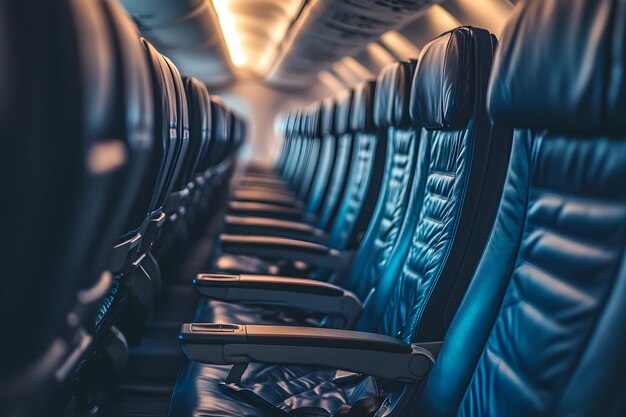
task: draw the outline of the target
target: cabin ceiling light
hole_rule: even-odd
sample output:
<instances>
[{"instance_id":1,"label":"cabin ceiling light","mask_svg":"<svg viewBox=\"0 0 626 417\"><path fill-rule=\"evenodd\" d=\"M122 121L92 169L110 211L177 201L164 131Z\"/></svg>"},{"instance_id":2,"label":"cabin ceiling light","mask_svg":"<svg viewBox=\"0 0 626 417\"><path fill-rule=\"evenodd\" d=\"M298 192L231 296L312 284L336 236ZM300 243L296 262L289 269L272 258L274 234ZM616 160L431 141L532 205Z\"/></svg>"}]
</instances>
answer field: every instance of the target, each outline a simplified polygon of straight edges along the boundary
<instances>
[{"instance_id":1,"label":"cabin ceiling light","mask_svg":"<svg viewBox=\"0 0 626 417\"><path fill-rule=\"evenodd\" d=\"M362 79L371 79L375 78L375 75L359 62L355 59L349 56L346 56L340 60L347 67L354 73L358 75Z\"/></svg>"},{"instance_id":2,"label":"cabin ceiling light","mask_svg":"<svg viewBox=\"0 0 626 417\"><path fill-rule=\"evenodd\" d=\"M213 0L213 4L216 11L221 28L230 56L232 63L237 67L243 66L246 62L246 56L244 52L239 34L237 30L235 19L235 15L231 12L230 7L231 0Z\"/></svg>"},{"instance_id":3,"label":"cabin ceiling light","mask_svg":"<svg viewBox=\"0 0 626 417\"><path fill-rule=\"evenodd\" d=\"M344 84L338 79L328 71L321 71L318 75L319 80L328 87L331 92L342 90L345 88Z\"/></svg>"},{"instance_id":4,"label":"cabin ceiling light","mask_svg":"<svg viewBox=\"0 0 626 417\"><path fill-rule=\"evenodd\" d=\"M233 65L238 68L250 70L262 75L266 74L276 58L279 48L303 6L304 0L212 0Z\"/></svg>"},{"instance_id":5,"label":"cabin ceiling light","mask_svg":"<svg viewBox=\"0 0 626 417\"><path fill-rule=\"evenodd\" d=\"M385 45L385 47L392 51L398 58L405 59L417 59L420 53L420 49L404 36L395 30L390 30L381 36L381 43Z\"/></svg>"}]
</instances>

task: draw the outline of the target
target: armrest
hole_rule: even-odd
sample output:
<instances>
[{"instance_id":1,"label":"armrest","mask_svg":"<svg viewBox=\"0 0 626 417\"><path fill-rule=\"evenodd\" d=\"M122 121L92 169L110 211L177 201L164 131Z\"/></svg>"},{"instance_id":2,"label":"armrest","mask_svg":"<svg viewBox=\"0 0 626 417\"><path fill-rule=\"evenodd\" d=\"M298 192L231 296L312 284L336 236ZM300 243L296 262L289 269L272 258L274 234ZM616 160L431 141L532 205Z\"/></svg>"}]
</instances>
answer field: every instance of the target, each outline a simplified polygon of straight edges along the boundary
<instances>
[{"instance_id":1,"label":"armrest","mask_svg":"<svg viewBox=\"0 0 626 417\"><path fill-rule=\"evenodd\" d=\"M307 223L263 217L235 216L230 215L225 217L224 225L226 234L257 235L264 235L290 238L311 241L315 243L321 243L325 240L326 236L325 232Z\"/></svg>"},{"instance_id":2,"label":"armrest","mask_svg":"<svg viewBox=\"0 0 626 417\"><path fill-rule=\"evenodd\" d=\"M333 329L283 326L203 323L187 323L182 326L179 337L184 353L190 360L210 364L236 364L253 362L274 364L316 366L351 371L383 378L407 382L417 382L426 375L434 362L440 344L406 344L392 337L371 333Z\"/></svg>"},{"instance_id":3,"label":"armrest","mask_svg":"<svg viewBox=\"0 0 626 417\"><path fill-rule=\"evenodd\" d=\"M230 201L228 204L228 208L229 212L249 216L256 216L271 217L285 219L285 218L297 220L304 218L306 215L300 208L289 207L273 204L255 202L235 201Z\"/></svg>"},{"instance_id":4,"label":"armrest","mask_svg":"<svg viewBox=\"0 0 626 417\"><path fill-rule=\"evenodd\" d=\"M352 327L360 315L362 308L361 302L355 294L338 286L324 282L308 279L262 275L253 275L199 274L194 281L198 290L202 295L224 301L237 302L251 302L265 304L282 305L309 311L313 311L343 318L347 327Z\"/></svg>"},{"instance_id":5,"label":"armrest","mask_svg":"<svg viewBox=\"0 0 626 417\"><path fill-rule=\"evenodd\" d=\"M271 192L240 190L238 190L233 193L231 200L234 201L267 203L290 207L303 207L302 201L292 196Z\"/></svg>"},{"instance_id":6,"label":"armrest","mask_svg":"<svg viewBox=\"0 0 626 417\"><path fill-rule=\"evenodd\" d=\"M320 244L304 241L279 237L265 236L232 235L226 234L222 234L220 238L223 251L231 254L253 256L274 259L299 261L316 266L338 270L349 266L350 257L343 256L342 252L336 250Z\"/></svg>"}]
</instances>

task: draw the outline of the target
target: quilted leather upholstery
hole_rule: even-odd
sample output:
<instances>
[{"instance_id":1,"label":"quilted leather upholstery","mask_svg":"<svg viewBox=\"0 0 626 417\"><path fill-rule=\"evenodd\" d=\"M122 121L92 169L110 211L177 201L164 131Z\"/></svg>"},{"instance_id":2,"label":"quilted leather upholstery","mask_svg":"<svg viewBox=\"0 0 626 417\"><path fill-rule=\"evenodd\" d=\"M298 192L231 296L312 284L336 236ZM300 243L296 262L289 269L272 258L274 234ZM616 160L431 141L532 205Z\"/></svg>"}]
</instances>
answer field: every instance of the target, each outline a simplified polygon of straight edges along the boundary
<instances>
[{"instance_id":1,"label":"quilted leather upholstery","mask_svg":"<svg viewBox=\"0 0 626 417\"><path fill-rule=\"evenodd\" d=\"M319 107L313 104L308 114L308 125L306 130L307 150L305 154L303 175L302 176L301 183L298 189L298 196L302 201L306 201L315 175L318 167L319 155L321 144L317 132L316 126L319 120Z\"/></svg>"},{"instance_id":2,"label":"quilted leather upholstery","mask_svg":"<svg viewBox=\"0 0 626 417\"><path fill-rule=\"evenodd\" d=\"M361 235L366 228L372 213L380 188L386 148L386 137L382 135L357 132L354 136L354 147L351 168L344 194L328 238L328 244L337 249L356 249L362 236Z\"/></svg>"},{"instance_id":3,"label":"quilted leather upholstery","mask_svg":"<svg viewBox=\"0 0 626 417\"><path fill-rule=\"evenodd\" d=\"M491 87L490 105L495 121L517 126L509 174L494 232L467 295L445 339L443 350L427 381L417 415L436 416L506 415L511 416L620 416L626 412L624 399L626 335L624 330L626 279L624 251L626 244L626 190L622 185L626 174L626 144L624 134L607 136L617 125L612 112L622 104L606 105L579 95L586 91L603 101L625 96L624 84L595 80L608 74L596 67L624 71L624 57L601 40L611 39L611 45L624 45L625 6L619 1L547 0L523 3L506 30ZM528 89L529 78L539 66L545 68L538 88ZM578 75L593 74L584 84L571 68L560 64L576 62ZM587 91L590 82L600 90ZM504 93L514 104L504 101ZM525 57L536 56L526 64Z\"/></svg>"},{"instance_id":4,"label":"quilted leather upholstery","mask_svg":"<svg viewBox=\"0 0 626 417\"><path fill-rule=\"evenodd\" d=\"M499 195L505 170L505 163L494 168L499 175L485 176L485 170L497 159L507 160L510 132L497 132L494 136L485 108L487 81L495 46L489 33L483 30L464 27L456 29L439 37L424 48L416 72L412 100L430 102L430 106L418 107L425 116L419 116L415 119L425 124L420 142L425 155L419 181L424 181L424 192L418 221L411 237L411 245L400 271L399 280L383 312L377 330L390 335L399 335L404 340L437 340L442 338L449 321L446 311L455 311L460 297L450 297L452 288L465 288L480 255L480 250L468 254L468 248L483 248L486 241L497 204L497 199L484 207L490 208L484 211L478 208L484 192ZM447 103L463 101L471 102L471 117L463 127L433 129L428 118L432 108L445 108ZM462 100L451 98L449 84L438 82L440 89L426 88L422 85L425 79L435 83L448 68L451 62L463 62L463 66L455 70L456 80L449 82L457 86L456 91L475 91L478 93ZM438 311L427 324L423 319L426 311L432 309ZM492 142L507 143L506 147L492 148ZM474 222L477 217L487 221L481 225ZM468 74L480 74L469 81ZM491 163L488 159L490 152L494 152ZM490 184L488 178L499 179Z\"/></svg>"},{"instance_id":5,"label":"quilted leather upholstery","mask_svg":"<svg viewBox=\"0 0 626 417\"><path fill-rule=\"evenodd\" d=\"M309 213L319 214L322 207L322 203L325 199L329 185L331 174L335 165L336 149L337 142L334 136L330 135L325 135L321 140L320 159L320 163L313 180L311 187L311 191L306 210Z\"/></svg>"},{"instance_id":6,"label":"quilted leather upholstery","mask_svg":"<svg viewBox=\"0 0 626 417\"><path fill-rule=\"evenodd\" d=\"M421 194L422 190L414 189L412 184L417 162L419 143L419 131L412 127L405 128L403 121L393 119L393 124L387 127L387 158L379 198L369 226L347 279L340 282L343 287L348 288L364 300L377 285L387 266L399 237L401 228L409 210L413 210L409 205L409 196L413 193ZM390 65L396 71L386 70L377 82L387 85L396 85L392 90L377 89L374 101L395 103L405 107L395 111L399 114L408 114L409 100L397 99L396 95L405 96L404 84L411 84L415 65ZM402 81L388 82L389 78L403 78Z\"/></svg>"}]
</instances>

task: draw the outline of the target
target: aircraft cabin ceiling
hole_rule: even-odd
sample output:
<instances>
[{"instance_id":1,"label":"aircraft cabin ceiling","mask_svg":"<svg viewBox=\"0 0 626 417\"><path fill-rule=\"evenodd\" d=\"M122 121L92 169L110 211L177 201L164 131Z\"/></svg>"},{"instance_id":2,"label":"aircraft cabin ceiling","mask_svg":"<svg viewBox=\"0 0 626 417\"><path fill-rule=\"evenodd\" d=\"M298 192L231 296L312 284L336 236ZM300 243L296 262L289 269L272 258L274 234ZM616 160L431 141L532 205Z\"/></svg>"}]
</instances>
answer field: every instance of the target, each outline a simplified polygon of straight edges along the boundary
<instances>
[{"instance_id":1,"label":"aircraft cabin ceiling","mask_svg":"<svg viewBox=\"0 0 626 417\"><path fill-rule=\"evenodd\" d=\"M395 59L415 57L423 44L442 32L460 24L470 24L485 27L497 33L514 4L515 0L121 0L138 25L141 34L175 62L183 74L195 76L211 86L224 86L237 79L253 79L279 88L304 89L320 83L332 91L356 84L360 80L373 77L383 65Z\"/></svg>"}]
</instances>

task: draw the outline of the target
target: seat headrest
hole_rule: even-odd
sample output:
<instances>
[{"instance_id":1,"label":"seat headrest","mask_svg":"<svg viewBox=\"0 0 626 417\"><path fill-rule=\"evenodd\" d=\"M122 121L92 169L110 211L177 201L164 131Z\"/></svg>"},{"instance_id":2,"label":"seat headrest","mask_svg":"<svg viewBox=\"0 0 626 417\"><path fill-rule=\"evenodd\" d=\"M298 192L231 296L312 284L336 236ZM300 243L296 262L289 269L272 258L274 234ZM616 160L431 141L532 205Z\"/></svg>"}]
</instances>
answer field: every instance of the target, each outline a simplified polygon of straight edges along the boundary
<instances>
[{"instance_id":1,"label":"seat headrest","mask_svg":"<svg viewBox=\"0 0 626 417\"><path fill-rule=\"evenodd\" d=\"M349 89L343 91L337 95L336 102L336 107L334 125L334 133L337 135L341 135L350 132L350 121L354 91L353 89Z\"/></svg>"},{"instance_id":2,"label":"seat headrest","mask_svg":"<svg viewBox=\"0 0 626 417\"><path fill-rule=\"evenodd\" d=\"M292 119L291 131L291 135L296 136L300 135L299 134L299 128L301 121L301 112L298 108L294 113Z\"/></svg>"},{"instance_id":3,"label":"seat headrest","mask_svg":"<svg viewBox=\"0 0 626 417\"><path fill-rule=\"evenodd\" d=\"M476 83L475 76L475 60L473 44L474 33L475 29L468 27L459 27L443 34L426 45L422 50L413 83L411 101L411 118L416 125L432 129L440 129L459 128L466 125L474 112L475 101L474 92Z\"/></svg>"},{"instance_id":4,"label":"seat headrest","mask_svg":"<svg viewBox=\"0 0 626 417\"><path fill-rule=\"evenodd\" d=\"M228 132L228 125L229 123L227 115L227 111L221 99L217 96L210 96L212 115L211 113L212 129L212 133L214 139L220 142L227 140Z\"/></svg>"},{"instance_id":5,"label":"seat headrest","mask_svg":"<svg viewBox=\"0 0 626 417\"><path fill-rule=\"evenodd\" d=\"M306 127L308 119L306 112L306 109L301 109L299 115L300 113L300 117L298 119L298 125L296 133L300 136L305 136L307 131Z\"/></svg>"},{"instance_id":6,"label":"seat headrest","mask_svg":"<svg viewBox=\"0 0 626 417\"><path fill-rule=\"evenodd\" d=\"M497 55L489 93L488 107L494 121L510 127L546 129L583 134L592 133L624 136L626 125L626 73L624 69L626 54L626 8L619 0L545 0L525 3L516 9L503 34L500 50Z\"/></svg>"},{"instance_id":7,"label":"seat headrest","mask_svg":"<svg viewBox=\"0 0 626 417\"><path fill-rule=\"evenodd\" d=\"M410 126L409 108L410 101L411 85L417 61L411 60L390 63L382 69L378 77L374 103L374 123L378 128L391 126L398 127L406 127Z\"/></svg>"},{"instance_id":8,"label":"seat headrest","mask_svg":"<svg viewBox=\"0 0 626 417\"><path fill-rule=\"evenodd\" d=\"M329 135L334 133L334 123L336 108L335 100L332 98L327 98L323 100L321 108L321 135Z\"/></svg>"},{"instance_id":9,"label":"seat headrest","mask_svg":"<svg viewBox=\"0 0 626 417\"><path fill-rule=\"evenodd\" d=\"M322 102L316 102L313 106L313 112L312 137L316 137L318 138L322 136L321 132L322 118Z\"/></svg>"},{"instance_id":10,"label":"seat headrest","mask_svg":"<svg viewBox=\"0 0 626 417\"><path fill-rule=\"evenodd\" d=\"M282 130L285 137L289 137L291 134L291 129L293 117L292 113L288 113L284 119L283 130Z\"/></svg>"},{"instance_id":11,"label":"seat headrest","mask_svg":"<svg viewBox=\"0 0 626 417\"><path fill-rule=\"evenodd\" d=\"M376 87L376 80L362 81L355 89L354 93L350 123L350 127L352 131L367 132L371 132L376 130L373 117L374 113L374 102Z\"/></svg>"}]
</instances>

